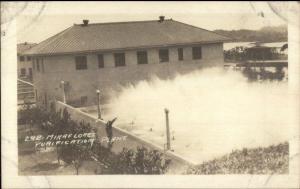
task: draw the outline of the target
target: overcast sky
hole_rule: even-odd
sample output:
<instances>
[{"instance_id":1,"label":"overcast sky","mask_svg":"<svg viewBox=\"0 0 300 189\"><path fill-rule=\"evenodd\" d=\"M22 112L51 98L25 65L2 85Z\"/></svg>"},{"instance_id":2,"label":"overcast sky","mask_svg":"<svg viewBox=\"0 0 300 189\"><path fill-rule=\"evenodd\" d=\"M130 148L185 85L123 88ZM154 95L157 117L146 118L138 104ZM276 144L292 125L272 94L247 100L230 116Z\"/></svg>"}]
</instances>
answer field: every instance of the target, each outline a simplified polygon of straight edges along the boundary
<instances>
[{"instance_id":1,"label":"overcast sky","mask_svg":"<svg viewBox=\"0 0 300 189\"><path fill-rule=\"evenodd\" d=\"M75 23L81 23L83 19L89 19L91 23L128 21L151 20L158 19L158 16L163 15L168 19L169 18L210 30L221 29L229 30L246 29L259 29L265 26L276 26L285 24L284 20L272 11L268 3L264 2L199 2L179 2L174 2L46 2L32 2L20 4L26 7L17 18L17 27L18 43L25 42L33 42L37 43L42 41L71 26Z\"/></svg>"}]
</instances>

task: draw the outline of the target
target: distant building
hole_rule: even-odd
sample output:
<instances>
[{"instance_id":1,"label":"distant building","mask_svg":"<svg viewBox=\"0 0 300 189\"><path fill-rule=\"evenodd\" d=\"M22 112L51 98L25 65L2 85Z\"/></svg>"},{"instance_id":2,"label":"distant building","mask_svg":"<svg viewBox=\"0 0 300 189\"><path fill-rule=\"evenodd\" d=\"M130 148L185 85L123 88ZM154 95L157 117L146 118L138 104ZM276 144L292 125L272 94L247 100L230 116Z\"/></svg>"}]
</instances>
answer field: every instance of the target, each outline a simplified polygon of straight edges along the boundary
<instances>
[{"instance_id":1,"label":"distant building","mask_svg":"<svg viewBox=\"0 0 300 189\"><path fill-rule=\"evenodd\" d=\"M27 50L31 48L37 44L33 43L29 43L25 42L23 43L17 44L17 61L18 77L21 78L27 79L31 80L32 78L32 65L31 56L24 55L23 53Z\"/></svg>"},{"instance_id":2,"label":"distant building","mask_svg":"<svg viewBox=\"0 0 300 189\"><path fill-rule=\"evenodd\" d=\"M246 56L246 60L287 60L287 48L283 48L287 43L279 45L277 44L272 45L268 43L258 43L251 47L245 49Z\"/></svg>"},{"instance_id":3,"label":"distant building","mask_svg":"<svg viewBox=\"0 0 300 189\"><path fill-rule=\"evenodd\" d=\"M26 52L26 56L32 56L33 66L34 83L36 90L37 99L40 103L48 104L50 100L57 99L62 100L62 90L66 91L66 98L67 102L73 105L84 106L91 104L95 104L97 100L96 90L100 89L103 103L108 98L111 89L117 90L121 86L147 79L154 75L164 79L172 77L177 73L185 73L208 66L223 66L223 42L231 39L210 31L170 19L165 19L161 16L159 20L109 23L89 24L88 20L84 20L82 24L76 24L40 43ZM60 82L64 80L64 87Z\"/></svg>"}]
</instances>

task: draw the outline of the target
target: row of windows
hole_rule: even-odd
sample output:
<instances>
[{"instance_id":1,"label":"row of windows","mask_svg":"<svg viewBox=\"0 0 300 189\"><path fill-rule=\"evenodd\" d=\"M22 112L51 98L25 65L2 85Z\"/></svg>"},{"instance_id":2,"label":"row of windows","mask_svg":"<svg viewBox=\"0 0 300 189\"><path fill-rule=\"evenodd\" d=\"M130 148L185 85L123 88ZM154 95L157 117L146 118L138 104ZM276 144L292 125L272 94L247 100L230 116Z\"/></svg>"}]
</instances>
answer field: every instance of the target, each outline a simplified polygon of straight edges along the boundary
<instances>
[{"instance_id":1,"label":"row of windows","mask_svg":"<svg viewBox=\"0 0 300 189\"><path fill-rule=\"evenodd\" d=\"M76 70L82 70L87 69L87 57L85 56L76 56L75 59ZM114 57L115 67L125 66L126 65L125 60L125 53L114 53ZM137 51L137 63L140 64L148 64L148 56L147 51ZM169 49L160 49L159 52L159 62L162 63L169 62ZM194 60L201 59L202 57L202 48L200 47L193 47L192 50L192 57ZM104 59L103 54L98 54L98 68L104 68ZM184 60L183 52L183 48L178 48L178 60L180 61Z\"/></svg>"},{"instance_id":2,"label":"row of windows","mask_svg":"<svg viewBox=\"0 0 300 189\"><path fill-rule=\"evenodd\" d=\"M31 57L27 56L28 57L23 56L19 56L19 60L20 62L24 62L26 57L27 61L31 61Z\"/></svg>"},{"instance_id":3,"label":"row of windows","mask_svg":"<svg viewBox=\"0 0 300 189\"><path fill-rule=\"evenodd\" d=\"M45 71L44 66L43 58L33 58L32 63L33 70L35 70L39 72L41 72L39 71L43 72Z\"/></svg>"}]
</instances>

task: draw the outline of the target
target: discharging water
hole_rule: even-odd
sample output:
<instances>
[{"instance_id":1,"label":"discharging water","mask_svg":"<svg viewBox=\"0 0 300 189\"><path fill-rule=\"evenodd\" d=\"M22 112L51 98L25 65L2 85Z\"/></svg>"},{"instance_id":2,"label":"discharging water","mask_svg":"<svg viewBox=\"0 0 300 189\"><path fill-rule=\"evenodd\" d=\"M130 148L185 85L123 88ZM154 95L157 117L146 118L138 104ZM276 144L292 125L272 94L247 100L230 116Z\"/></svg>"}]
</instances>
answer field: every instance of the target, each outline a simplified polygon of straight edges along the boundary
<instances>
[{"instance_id":1,"label":"discharging water","mask_svg":"<svg viewBox=\"0 0 300 189\"><path fill-rule=\"evenodd\" d=\"M178 75L174 80L161 80L155 77L150 81L141 81L137 85L124 88L121 93L112 98L108 106L108 110L104 116L105 119L110 119L114 117L119 117L115 125L159 145L163 146L166 142L165 131L166 133L164 108L168 108L170 112L171 144L172 149L177 153L190 160L198 163L215 158L230 152L235 149L241 149L245 147L261 147L279 143L288 140L289 136L290 126L296 124L289 119L289 114L292 110L289 104L288 86L287 82L255 82L249 83L245 77L239 72L214 68L197 71L184 75Z\"/></svg>"}]
</instances>

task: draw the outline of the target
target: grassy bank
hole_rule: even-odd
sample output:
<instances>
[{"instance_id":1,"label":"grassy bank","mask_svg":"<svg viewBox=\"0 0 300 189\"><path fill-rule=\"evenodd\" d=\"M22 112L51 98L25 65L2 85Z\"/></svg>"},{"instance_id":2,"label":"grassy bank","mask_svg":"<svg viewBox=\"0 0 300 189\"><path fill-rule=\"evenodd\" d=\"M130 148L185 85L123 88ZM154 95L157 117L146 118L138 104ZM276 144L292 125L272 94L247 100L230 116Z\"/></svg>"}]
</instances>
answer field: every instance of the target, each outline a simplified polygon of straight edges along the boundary
<instances>
[{"instance_id":1,"label":"grassy bank","mask_svg":"<svg viewBox=\"0 0 300 189\"><path fill-rule=\"evenodd\" d=\"M289 156L289 144L287 142L276 145L274 145L264 148L257 148L249 149L245 148L242 150L236 150L229 154L201 164L194 167L188 168L187 174L288 174Z\"/></svg>"}]
</instances>

